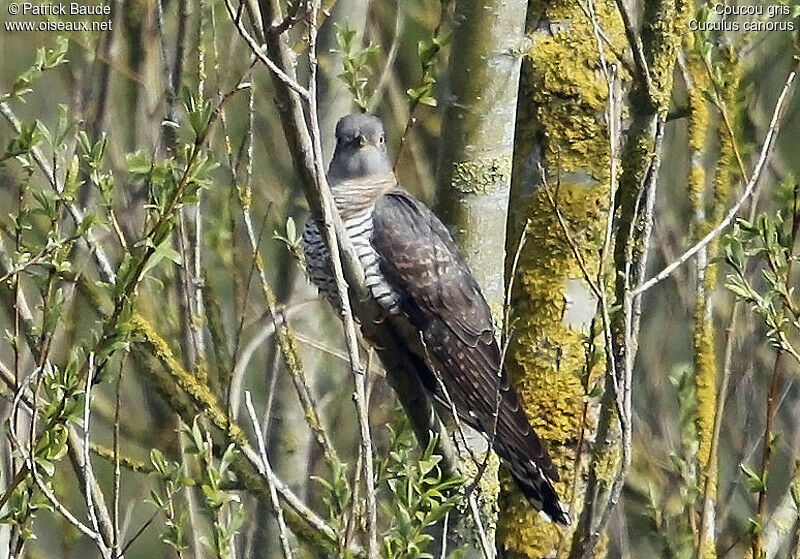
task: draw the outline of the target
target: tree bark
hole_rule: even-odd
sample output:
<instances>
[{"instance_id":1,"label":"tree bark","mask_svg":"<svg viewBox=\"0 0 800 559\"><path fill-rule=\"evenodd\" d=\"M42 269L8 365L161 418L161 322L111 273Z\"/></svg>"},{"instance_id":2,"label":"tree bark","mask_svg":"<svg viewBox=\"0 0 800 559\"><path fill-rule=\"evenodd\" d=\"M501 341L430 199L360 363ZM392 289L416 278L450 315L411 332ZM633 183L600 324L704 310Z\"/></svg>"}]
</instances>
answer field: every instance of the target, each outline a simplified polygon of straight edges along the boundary
<instances>
[{"instance_id":1,"label":"tree bark","mask_svg":"<svg viewBox=\"0 0 800 559\"><path fill-rule=\"evenodd\" d=\"M571 505L572 519L577 519L582 506L586 456L596 427L597 398L584 399L592 386L603 381L604 363L588 355L584 346L597 306L574 252L579 252L590 277L596 279L608 212L611 183L611 143L606 117L609 85L604 76L594 26L576 1L532 2L527 15L527 31L533 43L523 64L516 120L517 124L506 247L506 273L510 282L514 258L527 223L527 227L511 294L510 341L506 364L535 430L546 441L562 480L555 485L563 501ZM568 542L571 531L546 522L523 498L507 475L502 477L497 545L504 557L539 558L553 555L563 537ZM613 2L594 2L598 23L614 46L613 52L625 52L626 46L620 18ZM610 48L605 44L603 54L608 63L617 63ZM554 203L563 219L563 224L557 219ZM613 452L608 460L617 460Z\"/></svg>"},{"instance_id":2,"label":"tree bark","mask_svg":"<svg viewBox=\"0 0 800 559\"><path fill-rule=\"evenodd\" d=\"M477 2L461 0L456 3L454 20L458 25L453 34L447 89L442 99L443 119L438 166L438 208L445 221L454 228L455 237L499 324L505 291L503 277L505 249L505 231L514 144L515 117L527 2L523 0L484 0Z\"/></svg>"}]
</instances>

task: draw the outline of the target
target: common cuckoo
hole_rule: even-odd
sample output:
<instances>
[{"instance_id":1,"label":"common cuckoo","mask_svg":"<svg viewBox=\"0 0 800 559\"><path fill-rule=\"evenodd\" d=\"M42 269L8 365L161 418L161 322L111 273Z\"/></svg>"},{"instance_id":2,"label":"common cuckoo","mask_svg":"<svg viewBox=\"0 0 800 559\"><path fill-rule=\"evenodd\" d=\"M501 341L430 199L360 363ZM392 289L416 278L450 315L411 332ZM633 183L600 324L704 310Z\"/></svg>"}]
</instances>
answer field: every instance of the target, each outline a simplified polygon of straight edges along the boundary
<instances>
[{"instance_id":1,"label":"common cuckoo","mask_svg":"<svg viewBox=\"0 0 800 559\"><path fill-rule=\"evenodd\" d=\"M376 117L365 113L342 117L336 127L336 147L328 171L328 178L337 208L365 273L366 285L404 341L405 349L413 354L422 365L408 374L418 374L423 385L448 409L454 408L461 420L487 437L530 503L552 521L569 525L569 517L553 486L558 474L544 445L532 428L505 371L501 371L501 352L495 338L491 313L479 287L445 226L430 210L398 185L389 159L382 122ZM319 222L309 218L304 229L303 238L308 272L311 280L336 308L340 308L340 301L329 255Z\"/></svg>"}]
</instances>

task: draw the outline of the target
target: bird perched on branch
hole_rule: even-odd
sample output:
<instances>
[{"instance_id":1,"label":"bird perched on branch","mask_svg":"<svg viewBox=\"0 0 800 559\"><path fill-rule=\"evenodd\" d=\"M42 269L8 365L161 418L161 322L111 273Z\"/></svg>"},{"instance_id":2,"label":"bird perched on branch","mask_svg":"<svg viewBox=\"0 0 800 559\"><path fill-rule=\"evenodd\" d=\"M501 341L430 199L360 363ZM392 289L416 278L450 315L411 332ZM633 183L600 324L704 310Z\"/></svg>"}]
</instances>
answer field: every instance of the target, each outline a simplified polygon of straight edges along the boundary
<instances>
[{"instance_id":1,"label":"bird perched on branch","mask_svg":"<svg viewBox=\"0 0 800 559\"><path fill-rule=\"evenodd\" d=\"M415 355L422 365L408 374L418 374L425 388L448 409L454 408L461 420L487 437L530 503L552 521L569 524L569 517L553 486L558 474L544 445L532 428L501 365L501 353L495 338L492 318L487 303L447 229L431 211L397 184L388 154L382 122L373 115L356 114L342 117L336 127L336 148L329 167L328 178L336 205L365 273L365 284L401 337L407 351ZM309 218L304 231L303 240L310 279L337 309L341 307L329 254L320 224Z\"/></svg>"}]
</instances>

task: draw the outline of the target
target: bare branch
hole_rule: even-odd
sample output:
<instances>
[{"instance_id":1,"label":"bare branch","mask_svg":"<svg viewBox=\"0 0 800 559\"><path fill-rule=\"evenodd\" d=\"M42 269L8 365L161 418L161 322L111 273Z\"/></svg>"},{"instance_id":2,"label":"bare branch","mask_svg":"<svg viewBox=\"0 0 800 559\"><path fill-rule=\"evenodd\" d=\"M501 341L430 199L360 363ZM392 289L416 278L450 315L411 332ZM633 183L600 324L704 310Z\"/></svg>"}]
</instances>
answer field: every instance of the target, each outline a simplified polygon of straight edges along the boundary
<instances>
[{"instance_id":1,"label":"bare branch","mask_svg":"<svg viewBox=\"0 0 800 559\"><path fill-rule=\"evenodd\" d=\"M278 499L277 492L275 488L275 476L270 466L265 446L263 434L252 401L251 395L249 391L245 391L245 402L254 431L255 431L261 463L260 473L264 476L268 483L271 499L272 509L275 516L279 529L279 536L284 558L287 559L292 559L292 553L288 538L288 533L283 511L279 504Z\"/></svg>"},{"instance_id":2,"label":"bare branch","mask_svg":"<svg viewBox=\"0 0 800 559\"><path fill-rule=\"evenodd\" d=\"M33 460L28 460L28 466L31 472L34 482L45 497L57 512L63 516L66 520L83 534L94 542L104 559L111 559L110 550L106 547L101 535L81 522L62 504L58 500L54 494L43 482L40 478Z\"/></svg>"},{"instance_id":3,"label":"bare branch","mask_svg":"<svg viewBox=\"0 0 800 559\"><path fill-rule=\"evenodd\" d=\"M403 34L403 29L405 25L405 6L403 0L398 0L395 7L396 11L396 15L394 31L392 42L385 60L383 69L374 92L370 101L369 111L374 113L380 105L385 90L394 71L393 65L397 55Z\"/></svg>"},{"instance_id":4,"label":"bare branch","mask_svg":"<svg viewBox=\"0 0 800 559\"><path fill-rule=\"evenodd\" d=\"M637 76L651 100L654 96L654 89L651 75L646 58L643 45L640 34L635 28L633 23L633 19L628 8L625 4L625 0L615 0L624 25L625 33L627 39L633 55Z\"/></svg>"},{"instance_id":5,"label":"bare branch","mask_svg":"<svg viewBox=\"0 0 800 559\"><path fill-rule=\"evenodd\" d=\"M92 386L94 379L94 353L90 353L88 358L89 362L89 373L86 377L84 407L83 419L84 423L83 462L84 491L89 517L95 532L99 534L99 530L92 489L90 479L94 477L92 471L89 455L90 443L90 424L91 394Z\"/></svg>"},{"instance_id":6,"label":"bare branch","mask_svg":"<svg viewBox=\"0 0 800 559\"><path fill-rule=\"evenodd\" d=\"M633 290L632 295L638 296L669 276L679 267L691 258L729 226L752 193L762 175L774 147L775 142L797 72L798 63L794 62L776 102L770 124L764 139L758 160L744 189L742 194L723 219L699 241L657 274Z\"/></svg>"},{"instance_id":7,"label":"bare branch","mask_svg":"<svg viewBox=\"0 0 800 559\"><path fill-rule=\"evenodd\" d=\"M240 12L234 9L229 0L225 0L225 6L232 21L238 32L247 43L254 55L285 85L298 94L307 101L309 100L309 91L303 87L273 62L262 47L245 28L240 16Z\"/></svg>"},{"instance_id":8,"label":"bare branch","mask_svg":"<svg viewBox=\"0 0 800 559\"><path fill-rule=\"evenodd\" d=\"M349 240L346 234L339 236L344 227L336 209L324 170L316 93L317 65L316 51L317 45L317 16L320 0L312 0L309 21L309 98L310 128L318 183L323 200L322 214L325 234L341 306L341 315L344 325L346 344L355 387L353 396L358 417L363 468L364 472L363 481L366 491L367 527L367 555L369 559L376 559L378 555L377 530L377 506L374 482L374 470L368 406L366 399L365 371L360 359L356 326L350 302L340 254L340 239L344 241ZM347 243L341 249L353 251L353 247ZM361 268L356 255L357 266Z\"/></svg>"}]
</instances>

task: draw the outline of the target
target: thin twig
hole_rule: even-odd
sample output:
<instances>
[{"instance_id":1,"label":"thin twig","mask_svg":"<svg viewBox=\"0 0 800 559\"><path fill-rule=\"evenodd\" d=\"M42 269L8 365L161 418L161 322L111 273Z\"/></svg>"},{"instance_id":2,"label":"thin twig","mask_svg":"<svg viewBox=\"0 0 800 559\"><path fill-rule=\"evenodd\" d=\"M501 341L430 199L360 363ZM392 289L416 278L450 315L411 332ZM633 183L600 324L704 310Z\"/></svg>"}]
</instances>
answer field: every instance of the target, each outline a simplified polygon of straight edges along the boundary
<instances>
[{"instance_id":1,"label":"thin twig","mask_svg":"<svg viewBox=\"0 0 800 559\"><path fill-rule=\"evenodd\" d=\"M489 542L484 528L482 522L480 512L477 503L476 495L472 492L468 497L468 503L472 516L473 520L476 524L477 533L482 555L484 559L494 559L493 547Z\"/></svg>"},{"instance_id":2,"label":"thin twig","mask_svg":"<svg viewBox=\"0 0 800 559\"><path fill-rule=\"evenodd\" d=\"M119 514L121 473L120 468L120 421L121 399L121 388L124 364L121 360L116 381L115 394L115 407L113 433L113 448L114 476L112 500L112 533L113 537L112 542L112 548L115 559L121 557L120 540Z\"/></svg>"},{"instance_id":3,"label":"thin twig","mask_svg":"<svg viewBox=\"0 0 800 559\"><path fill-rule=\"evenodd\" d=\"M339 249L338 231L334 228L334 217L336 210L325 175L322 157L322 146L316 95L317 65L316 51L317 45L317 16L320 0L311 0L309 27L309 112L310 128L314 151L317 179L323 195L323 219L325 234L339 297L349 359L355 387L353 396L357 412L363 457L364 483L366 490L367 530L367 559L375 559L378 555L377 530L377 504L374 483L374 470L368 408L366 397L365 371L361 363L354 317L350 305L347 283L345 279Z\"/></svg>"},{"instance_id":4,"label":"thin twig","mask_svg":"<svg viewBox=\"0 0 800 559\"><path fill-rule=\"evenodd\" d=\"M603 51L603 43L614 56L615 60L621 64L630 74L634 74L635 71L621 51L620 52L609 36L597 21L596 12L594 9L593 2L588 2L588 5L584 5L580 0L577 1L578 5L587 17L592 23L595 36L599 41L598 49L601 54Z\"/></svg>"},{"instance_id":5,"label":"thin twig","mask_svg":"<svg viewBox=\"0 0 800 559\"><path fill-rule=\"evenodd\" d=\"M307 101L309 100L309 91L288 75L273 62L261 46L246 29L238 11L234 9L229 0L225 0L225 6L232 21L238 32L247 43L254 55L279 79L288 87L300 95L300 97Z\"/></svg>"},{"instance_id":6,"label":"thin twig","mask_svg":"<svg viewBox=\"0 0 800 559\"><path fill-rule=\"evenodd\" d=\"M288 538L288 531L283 512L283 510L279 504L278 496L275 486L275 477L270 465L266 451L265 444L260 422L258 420L252 401L250 392L245 390L245 404L256 436L261 464L260 473L264 476L268 483L273 512L277 522L279 530L279 536L284 558L287 559L292 559L292 553Z\"/></svg>"},{"instance_id":7,"label":"thin twig","mask_svg":"<svg viewBox=\"0 0 800 559\"><path fill-rule=\"evenodd\" d=\"M101 535L84 524L75 517L56 497L47 487L40 478L33 460L29 460L29 466L34 482L45 497L57 512L63 516L69 523L83 534L94 542L104 559L111 559L110 550L106 547Z\"/></svg>"},{"instance_id":8,"label":"thin twig","mask_svg":"<svg viewBox=\"0 0 800 559\"><path fill-rule=\"evenodd\" d=\"M642 86L647 93L649 98L652 100L654 96L654 89L652 81L652 77L648 65L640 33L634 28L633 19L628 8L625 4L625 0L615 0L619 12L623 22L626 37L629 43L633 56L638 79L641 81Z\"/></svg>"},{"instance_id":9,"label":"thin twig","mask_svg":"<svg viewBox=\"0 0 800 559\"><path fill-rule=\"evenodd\" d=\"M269 319L265 320L260 330L248 341L235 363L231 377L231 405L232 413L237 414L233 410L238 409L238 395L240 392L239 387L243 384L243 379L252 358L255 353L276 331L276 321ZM300 311L304 309L306 305L316 301L308 300L285 306L275 310L279 313L280 319L277 324L283 325L286 320ZM295 333L295 337L299 340L299 335Z\"/></svg>"},{"instance_id":10,"label":"thin twig","mask_svg":"<svg viewBox=\"0 0 800 559\"><path fill-rule=\"evenodd\" d=\"M445 515L443 520L443 524L441 540L441 546L440 559L446 559L447 555L447 546L448 528L450 512L449 510Z\"/></svg>"},{"instance_id":11,"label":"thin twig","mask_svg":"<svg viewBox=\"0 0 800 559\"><path fill-rule=\"evenodd\" d=\"M125 544L122 548L121 553L124 554L128 549L144 532L153 522L161 511L157 509L150 517L133 535Z\"/></svg>"},{"instance_id":12,"label":"thin twig","mask_svg":"<svg viewBox=\"0 0 800 559\"><path fill-rule=\"evenodd\" d=\"M493 436L490 440L490 446L487 450L486 460L482 465L469 444L455 404L451 397L447 388L434 366L426 345L422 342L429 370L433 371L439 388L445 396L445 400L448 405L456 426L456 431L460 437L465 450L470 456L478 472L476 479L466 491L466 495L471 515L474 523L481 552L483 559L493 559L492 548L488 541L476 500L474 490L486 466L493 441ZM498 411L498 407L495 411L495 423Z\"/></svg>"},{"instance_id":13,"label":"thin twig","mask_svg":"<svg viewBox=\"0 0 800 559\"><path fill-rule=\"evenodd\" d=\"M272 331L277 332L280 349L296 389L310 428L314 434L315 439L322 447L327 461L338 461L337 453L325 428L317 409L317 403L309 386L300 354L297 347L295 335L286 323L286 316L282 314L278 307L275 294L268 280L265 268L258 249L260 237L256 235L249 204L251 196L249 176L252 171L252 136L249 136L247 152L248 156L247 170L248 178L241 187L232 175L239 203L252 256L252 268L257 271L262 291L272 323ZM245 371L244 364L250 357L245 360L237 360L230 382L229 395L230 412L234 420L238 417L239 403L239 392ZM226 136L226 145L231 173L234 173L233 160L230 144ZM219 114L224 120L225 114L223 109ZM250 105L250 115L254 113Z\"/></svg>"},{"instance_id":14,"label":"thin twig","mask_svg":"<svg viewBox=\"0 0 800 559\"><path fill-rule=\"evenodd\" d=\"M84 491L89 517L95 532L100 533L99 529L90 479L93 478L89 453L90 445L90 426L91 394L92 386L94 379L94 354L93 352L88 355L89 367L89 373L86 377L83 420L84 424L83 459Z\"/></svg>"},{"instance_id":15,"label":"thin twig","mask_svg":"<svg viewBox=\"0 0 800 559\"><path fill-rule=\"evenodd\" d=\"M397 0L395 7L396 12L394 32L391 45L386 58L383 69L374 92L370 100L369 112L374 113L381 103L385 89L389 82L393 71L393 67L399 48L400 42L403 36L403 29L405 25L405 8L403 0Z\"/></svg>"}]
</instances>

